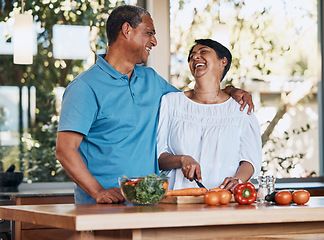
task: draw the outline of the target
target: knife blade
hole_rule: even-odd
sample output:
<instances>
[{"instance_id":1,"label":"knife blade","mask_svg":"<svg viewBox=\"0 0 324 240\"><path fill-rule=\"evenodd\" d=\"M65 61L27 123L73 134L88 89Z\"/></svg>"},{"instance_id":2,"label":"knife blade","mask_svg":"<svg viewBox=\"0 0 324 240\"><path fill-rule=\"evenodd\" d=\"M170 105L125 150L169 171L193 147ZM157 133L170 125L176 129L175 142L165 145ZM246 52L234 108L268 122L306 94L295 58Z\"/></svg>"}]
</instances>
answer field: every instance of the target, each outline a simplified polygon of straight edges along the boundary
<instances>
[{"instance_id":1,"label":"knife blade","mask_svg":"<svg viewBox=\"0 0 324 240\"><path fill-rule=\"evenodd\" d=\"M206 188L207 189L204 185L197 180L196 176L195 175L194 179L197 185L201 188Z\"/></svg>"}]
</instances>

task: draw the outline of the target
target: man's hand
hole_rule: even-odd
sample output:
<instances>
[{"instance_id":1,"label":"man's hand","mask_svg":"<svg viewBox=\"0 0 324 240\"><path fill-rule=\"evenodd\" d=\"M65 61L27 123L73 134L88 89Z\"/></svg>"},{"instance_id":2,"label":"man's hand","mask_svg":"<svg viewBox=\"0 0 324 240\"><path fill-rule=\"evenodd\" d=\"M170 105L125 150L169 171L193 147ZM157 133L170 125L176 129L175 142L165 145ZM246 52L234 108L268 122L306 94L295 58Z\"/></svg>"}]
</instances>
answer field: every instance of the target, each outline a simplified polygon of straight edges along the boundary
<instances>
[{"instance_id":1,"label":"man's hand","mask_svg":"<svg viewBox=\"0 0 324 240\"><path fill-rule=\"evenodd\" d=\"M193 181L195 174L198 181L199 181L203 180L201 178L201 171L199 163L192 158L191 156L184 155L182 156L181 157L181 169L185 177L191 181Z\"/></svg>"},{"instance_id":2,"label":"man's hand","mask_svg":"<svg viewBox=\"0 0 324 240\"><path fill-rule=\"evenodd\" d=\"M224 89L227 94L228 94L240 104L241 104L240 110L243 111L247 104L249 107L247 113L248 114L250 114L253 109L254 112L254 105L252 99L252 95L248 92L241 89L236 88L232 86L228 86Z\"/></svg>"},{"instance_id":3,"label":"man's hand","mask_svg":"<svg viewBox=\"0 0 324 240\"><path fill-rule=\"evenodd\" d=\"M101 190L97 195L96 199L97 203L121 203L125 202L125 198L123 197L120 189L116 187L115 188L105 189Z\"/></svg>"}]
</instances>

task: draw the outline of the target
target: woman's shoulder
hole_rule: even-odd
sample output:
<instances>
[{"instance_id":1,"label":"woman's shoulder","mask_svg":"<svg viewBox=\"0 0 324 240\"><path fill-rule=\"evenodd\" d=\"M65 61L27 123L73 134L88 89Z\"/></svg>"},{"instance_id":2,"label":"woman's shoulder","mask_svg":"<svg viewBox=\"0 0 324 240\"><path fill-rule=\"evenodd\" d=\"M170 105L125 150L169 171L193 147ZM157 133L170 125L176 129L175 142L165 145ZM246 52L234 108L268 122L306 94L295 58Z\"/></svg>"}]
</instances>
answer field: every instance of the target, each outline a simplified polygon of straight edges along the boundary
<instances>
[{"instance_id":1,"label":"woman's shoulder","mask_svg":"<svg viewBox=\"0 0 324 240\"><path fill-rule=\"evenodd\" d=\"M241 104L239 104L236 100L231 97L229 99L222 104L220 104L220 110L222 114L229 117L242 118L248 118L252 116L253 115L253 111L249 116L247 113L249 106L247 105L241 112Z\"/></svg>"},{"instance_id":2,"label":"woman's shoulder","mask_svg":"<svg viewBox=\"0 0 324 240\"><path fill-rule=\"evenodd\" d=\"M169 100L173 100L178 99L183 97L181 96L185 93L181 92L170 92L164 95L163 96L162 98Z\"/></svg>"},{"instance_id":3,"label":"woman's shoulder","mask_svg":"<svg viewBox=\"0 0 324 240\"><path fill-rule=\"evenodd\" d=\"M234 112L237 112L238 113L247 115L247 112L249 107L247 104L243 111L240 110L241 104L238 103L234 98L230 97L230 99L228 101L228 105L230 109Z\"/></svg>"},{"instance_id":4,"label":"woman's shoulder","mask_svg":"<svg viewBox=\"0 0 324 240\"><path fill-rule=\"evenodd\" d=\"M161 103L163 105L169 105L167 106L171 109L177 109L177 111L180 111L180 109L186 108L187 104L188 105L187 101L189 101L185 98L187 98L184 93L185 92L171 92L164 95L163 95Z\"/></svg>"}]
</instances>

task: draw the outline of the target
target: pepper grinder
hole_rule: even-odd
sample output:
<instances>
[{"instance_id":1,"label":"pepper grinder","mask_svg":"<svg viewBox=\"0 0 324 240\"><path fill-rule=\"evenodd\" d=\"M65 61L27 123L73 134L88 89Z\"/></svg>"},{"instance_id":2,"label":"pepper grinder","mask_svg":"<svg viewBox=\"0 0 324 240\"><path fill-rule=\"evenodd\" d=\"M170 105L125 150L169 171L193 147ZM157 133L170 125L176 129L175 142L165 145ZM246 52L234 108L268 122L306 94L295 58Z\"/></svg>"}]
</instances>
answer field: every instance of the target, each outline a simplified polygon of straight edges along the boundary
<instances>
[{"instance_id":1,"label":"pepper grinder","mask_svg":"<svg viewBox=\"0 0 324 240\"><path fill-rule=\"evenodd\" d=\"M276 178L272 175L268 175L270 176L267 176L267 184L268 194L270 194L275 191L275 182Z\"/></svg>"}]
</instances>

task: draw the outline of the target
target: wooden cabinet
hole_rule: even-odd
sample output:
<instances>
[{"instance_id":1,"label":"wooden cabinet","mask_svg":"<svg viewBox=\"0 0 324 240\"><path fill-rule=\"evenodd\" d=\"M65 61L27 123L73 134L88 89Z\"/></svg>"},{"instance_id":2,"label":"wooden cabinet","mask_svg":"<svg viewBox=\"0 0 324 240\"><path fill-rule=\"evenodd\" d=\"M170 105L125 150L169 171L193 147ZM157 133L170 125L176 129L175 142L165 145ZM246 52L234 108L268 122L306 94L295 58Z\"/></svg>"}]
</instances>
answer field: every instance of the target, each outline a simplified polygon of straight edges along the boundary
<instances>
[{"instance_id":1,"label":"wooden cabinet","mask_svg":"<svg viewBox=\"0 0 324 240\"><path fill-rule=\"evenodd\" d=\"M63 229L59 229L51 227L47 227L42 225L39 225L17 221L15 221L15 227L14 232L15 240L42 240L46 239L47 240L68 239L73 232L73 231ZM73 195L68 195L64 196L33 196L27 197L21 196L19 197L15 196L11 196L11 199L15 201L16 205L32 205L55 204L67 204L74 203L74 199Z\"/></svg>"}]
</instances>

